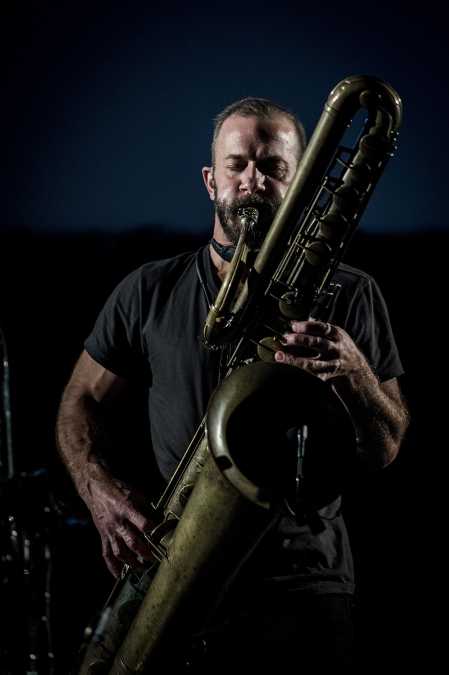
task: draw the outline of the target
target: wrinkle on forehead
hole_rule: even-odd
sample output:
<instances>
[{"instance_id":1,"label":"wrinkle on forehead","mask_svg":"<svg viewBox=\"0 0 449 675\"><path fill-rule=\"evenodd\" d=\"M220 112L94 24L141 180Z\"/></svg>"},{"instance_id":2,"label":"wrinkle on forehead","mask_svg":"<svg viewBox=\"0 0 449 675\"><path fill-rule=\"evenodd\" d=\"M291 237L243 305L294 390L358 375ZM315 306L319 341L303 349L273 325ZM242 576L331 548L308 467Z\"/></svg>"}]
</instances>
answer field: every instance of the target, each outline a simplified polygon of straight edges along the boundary
<instances>
[{"instance_id":1,"label":"wrinkle on forehead","mask_svg":"<svg viewBox=\"0 0 449 675\"><path fill-rule=\"evenodd\" d=\"M256 156L263 154L278 154L293 153L296 157L298 150L298 141L295 130L292 124L280 115L270 118L245 117L238 115L232 115L224 121L217 140L217 150L220 148L224 155L233 154L246 154Z\"/></svg>"}]
</instances>

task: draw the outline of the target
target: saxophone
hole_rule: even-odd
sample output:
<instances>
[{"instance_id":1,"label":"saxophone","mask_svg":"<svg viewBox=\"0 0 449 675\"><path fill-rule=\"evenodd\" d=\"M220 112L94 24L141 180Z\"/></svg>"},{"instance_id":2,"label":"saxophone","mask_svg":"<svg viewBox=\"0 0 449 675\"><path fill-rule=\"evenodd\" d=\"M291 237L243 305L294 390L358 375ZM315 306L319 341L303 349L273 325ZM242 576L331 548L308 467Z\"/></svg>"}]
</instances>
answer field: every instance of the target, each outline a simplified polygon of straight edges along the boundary
<instances>
[{"instance_id":1,"label":"saxophone","mask_svg":"<svg viewBox=\"0 0 449 675\"><path fill-rule=\"evenodd\" d=\"M246 560L276 523L287 499L293 499L297 515L322 507L338 494L338 481L311 477L298 471L314 453L313 437L323 446L354 447L355 435L349 413L329 385L297 368L272 361L290 319L318 318L338 290L331 279L347 248L375 186L394 151L402 115L401 99L388 83L369 76L351 76L338 83L330 93L321 116L287 192L258 251L248 235L257 223L257 208L240 209L241 233L234 257L204 327L204 342L214 350L232 344L226 376L211 398L206 415L164 493L152 507L159 524L148 537L156 562L142 569L125 569L108 600L87 648L80 674L107 673L113 675L148 672L149 667L166 663L175 643L180 651L187 650L189 638L205 626ZM340 145L353 116L363 108L367 114L362 129L351 147ZM298 429L298 451L294 459L282 445L286 429ZM292 472L296 479L292 494Z\"/></svg>"}]
</instances>

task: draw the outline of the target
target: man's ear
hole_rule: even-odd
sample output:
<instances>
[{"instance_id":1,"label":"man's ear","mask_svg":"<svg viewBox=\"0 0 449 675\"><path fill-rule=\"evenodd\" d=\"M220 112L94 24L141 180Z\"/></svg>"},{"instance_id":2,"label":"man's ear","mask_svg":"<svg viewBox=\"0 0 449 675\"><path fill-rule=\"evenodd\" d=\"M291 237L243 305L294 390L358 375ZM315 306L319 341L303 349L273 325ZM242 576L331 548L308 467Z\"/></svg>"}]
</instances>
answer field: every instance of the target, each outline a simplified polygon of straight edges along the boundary
<instances>
[{"instance_id":1,"label":"man's ear","mask_svg":"<svg viewBox=\"0 0 449 675\"><path fill-rule=\"evenodd\" d=\"M215 183L213 171L213 167L203 167L202 172L203 179L210 198L213 201L215 201Z\"/></svg>"}]
</instances>

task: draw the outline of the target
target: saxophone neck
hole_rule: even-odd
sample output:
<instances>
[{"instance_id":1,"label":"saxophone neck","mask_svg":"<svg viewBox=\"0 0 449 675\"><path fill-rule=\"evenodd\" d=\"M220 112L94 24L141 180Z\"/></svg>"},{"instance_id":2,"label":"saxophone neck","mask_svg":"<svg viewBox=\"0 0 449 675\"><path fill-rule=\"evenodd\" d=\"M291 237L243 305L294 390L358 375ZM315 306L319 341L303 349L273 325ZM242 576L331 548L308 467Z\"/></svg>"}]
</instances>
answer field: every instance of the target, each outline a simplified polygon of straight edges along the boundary
<instances>
[{"instance_id":1,"label":"saxophone neck","mask_svg":"<svg viewBox=\"0 0 449 675\"><path fill-rule=\"evenodd\" d=\"M235 314L233 312L236 297L241 293L254 257L256 253L253 242L254 238L253 233L258 221L258 210L253 207L241 207L237 213L240 220L240 236L232 259L230 263L215 301L210 308L205 324L203 334L203 339L206 346L212 349L229 340L229 336Z\"/></svg>"}]
</instances>

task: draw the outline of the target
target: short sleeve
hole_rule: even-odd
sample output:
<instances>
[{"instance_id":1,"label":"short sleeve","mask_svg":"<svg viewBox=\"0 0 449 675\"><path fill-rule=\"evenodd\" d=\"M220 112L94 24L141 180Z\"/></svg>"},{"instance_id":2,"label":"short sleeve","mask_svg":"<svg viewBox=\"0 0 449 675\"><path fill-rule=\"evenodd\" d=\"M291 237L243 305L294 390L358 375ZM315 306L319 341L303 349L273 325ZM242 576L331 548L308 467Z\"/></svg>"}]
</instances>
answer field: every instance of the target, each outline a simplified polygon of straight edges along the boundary
<instances>
[{"instance_id":1,"label":"short sleeve","mask_svg":"<svg viewBox=\"0 0 449 675\"><path fill-rule=\"evenodd\" d=\"M115 289L109 297L101 311L90 334L87 338L84 345L86 350L93 359L115 374L129 379L137 376L142 367L141 312L141 288L139 271L135 271L126 277Z\"/></svg>"},{"instance_id":2,"label":"short sleeve","mask_svg":"<svg viewBox=\"0 0 449 675\"><path fill-rule=\"evenodd\" d=\"M404 372L391 324L387 306L380 289L374 279L368 276L362 276L359 282L349 306L345 324L345 328L367 359L371 367L381 382L400 376Z\"/></svg>"}]
</instances>

